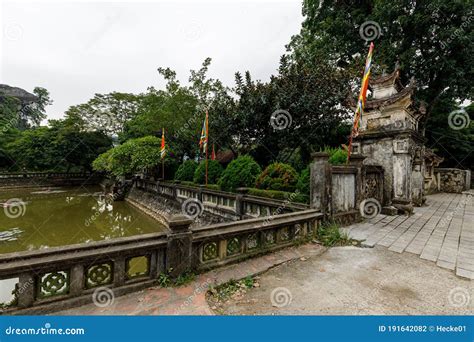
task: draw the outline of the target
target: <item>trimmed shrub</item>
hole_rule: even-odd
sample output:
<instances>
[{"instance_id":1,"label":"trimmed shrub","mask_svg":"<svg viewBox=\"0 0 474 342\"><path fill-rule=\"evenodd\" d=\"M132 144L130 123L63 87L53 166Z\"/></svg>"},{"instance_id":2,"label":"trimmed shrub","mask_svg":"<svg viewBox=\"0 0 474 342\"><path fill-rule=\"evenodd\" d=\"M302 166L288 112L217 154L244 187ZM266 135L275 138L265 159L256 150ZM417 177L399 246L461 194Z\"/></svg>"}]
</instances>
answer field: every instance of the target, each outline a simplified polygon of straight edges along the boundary
<instances>
[{"instance_id":1,"label":"trimmed shrub","mask_svg":"<svg viewBox=\"0 0 474 342\"><path fill-rule=\"evenodd\" d=\"M302 170L300 176L299 174L298 180L296 186L297 190L302 194L309 196L310 194L310 166L307 166L306 168Z\"/></svg>"},{"instance_id":2,"label":"trimmed shrub","mask_svg":"<svg viewBox=\"0 0 474 342\"><path fill-rule=\"evenodd\" d=\"M219 191L220 190L220 186L217 184L208 184L206 187L206 188L211 190L215 190Z\"/></svg>"},{"instance_id":3,"label":"trimmed shrub","mask_svg":"<svg viewBox=\"0 0 474 342\"><path fill-rule=\"evenodd\" d=\"M300 203L309 203L309 196L303 194L298 191L293 192L289 192L273 190L265 190L253 188L249 188L248 194L253 196L264 197L273 199L293 202Z\"/></svg>"},{"instance_id":4,"label":"trimmed shrub","mask_svg":"<svg viewBox=\"0 0 474 342\"><path fill-rule=\"evenodd\" d=\"M329 154L329 163L333 165L336 165L345 164L347 160L347 151L343 149L339 148L334 148L326 147L323 151Z\"/></svg>"},{"instance_id":5,"label":"trimmed shrub","mask_svg":"<svg viewBox=\"0 0 474 342\"><path fill-rule=\"evenodd\" d=\"M290 165L282 163L272 163L261 173L256 182L256 187L260 189L274 190L285 191L294 191L296 186L298 175L294 168Z\"/></svg>"},{"instance_id":6,"label":"trimmed shrub","mask_svg":"<svg viewBox=\"0 0 474 342\"><path fill-rule=\"evenodd\" d=\"M198 167L198 163L196 161L192 160L187 160L181 164L175 174L174 178L175 180L184 181L193 181L195 172L197 167Z\"/></svg>"},{"instance_id":7,"label":"trimmed shrub","mask_svg":"<svg viewBox=\"0 0 474 342\"><path fill-rule=\"evenodd\" d=\"M193 187L199 187L200 185L195 183L191 181L180 181L180 184L183 185ZM220 189L220 187L216 184L208 184L206 187L206 188L211 190L215 190L219 191Z\"/></svg>"},{"instance_id":8,"label":"trimmed shrub","mask_svg":"<svg viewBox=\"0 0 474 342\"><path fill-rule=\"evenodd\" d=\"M225 170L219 182L221 189L225 191L234 191L240 187L254 187L256 179L261 172L261 168L255 161L253 158L247 155L244 155L237 158L230 163Z\"/></svg>"},{"instance_id":9,"label":"trimmed shrub","mask_svg":"<svg viewBox=\"0 0 474 342\"><path fill-rule=\"evenodd\" d=\"M208 160L208 184L216 184L221 176L223 172L223 168L218 161L214 160ZM205 184L205 169L206 171L205 161L202 161L196 169L194 175L193 182L199 184Z\"/></svg>"}]
</instances>

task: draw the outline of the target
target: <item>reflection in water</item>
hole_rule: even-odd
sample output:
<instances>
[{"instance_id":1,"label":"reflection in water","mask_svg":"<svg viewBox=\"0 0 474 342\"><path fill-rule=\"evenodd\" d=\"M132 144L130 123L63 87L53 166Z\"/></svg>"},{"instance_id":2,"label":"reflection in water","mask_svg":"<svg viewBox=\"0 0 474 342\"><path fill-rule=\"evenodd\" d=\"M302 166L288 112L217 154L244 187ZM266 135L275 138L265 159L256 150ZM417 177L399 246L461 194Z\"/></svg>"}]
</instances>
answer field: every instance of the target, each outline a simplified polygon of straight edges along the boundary
<instances>
[{"instance_id":1,"label":"reflection in water","mask_svg":"<svg viewBox=\"0 0 474 342\"><path fill-rule=\"evenodd\" d=\"M27 204L24 215L16 218L11 218L4 214L0 206L0 253L6 253L27 250L32 250L57 246L88 242L149 233L160 231L164 228L160 223L125 202L115 202L101 193L99 188L81 188L18 189L6 191L0 191L0 203L5 203L11 198L18 198Z\"/></svg>"},{"instance_id":2,"label":"reflection in water","mask_svg":"<svg viewBox=\"0 0 474 342\"><path fill-rule=\"evenodd\" d=\"M0 231L0 241L12 241L17 240L23 231L17 227L12 228L12 229L4 231Z\"/></svg>"}]
</instances>

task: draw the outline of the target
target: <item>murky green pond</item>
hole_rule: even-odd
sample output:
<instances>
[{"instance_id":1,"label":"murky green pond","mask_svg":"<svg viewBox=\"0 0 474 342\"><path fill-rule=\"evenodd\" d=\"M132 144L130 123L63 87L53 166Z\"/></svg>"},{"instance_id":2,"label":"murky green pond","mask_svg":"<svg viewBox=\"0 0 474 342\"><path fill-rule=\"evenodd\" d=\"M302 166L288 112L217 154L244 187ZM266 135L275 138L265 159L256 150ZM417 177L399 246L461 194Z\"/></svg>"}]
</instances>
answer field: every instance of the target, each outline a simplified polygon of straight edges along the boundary
<instances>
[{"instance_id":1,"label":"murky green pond","mask_svg":"<svg viewBox=\"0 0 474 342\"><path fill-rule=\"evenodd\" d=\"M8 190L0 190L0 253L6 253L46 248L136 235L162 231L164 228L160 223L143 213L126 202L112 202L106 199L101 192L99 187L82 187L80 188L35 188Z\"/></svg>"}]
</instances>

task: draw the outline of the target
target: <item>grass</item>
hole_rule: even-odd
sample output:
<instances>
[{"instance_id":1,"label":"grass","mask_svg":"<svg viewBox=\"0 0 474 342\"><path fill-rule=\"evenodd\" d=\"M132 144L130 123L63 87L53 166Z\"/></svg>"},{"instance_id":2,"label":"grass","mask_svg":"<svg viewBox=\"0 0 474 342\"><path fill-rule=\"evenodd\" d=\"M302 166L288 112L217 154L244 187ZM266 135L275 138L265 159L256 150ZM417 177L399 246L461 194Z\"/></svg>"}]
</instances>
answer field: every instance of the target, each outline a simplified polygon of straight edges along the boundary
<instances>
[{"instance_id":1,"label":"grass","mask_svg":"<svg viewBox=\"0 0 474 342\"><path fill-rule=\"evenodd\" d=\"M341 231L338 225L334 222L326 222L319 227L317 231L317 239L325 246L330 247L337 246L348 245L352 244L352 241L347 234Z\"/></svg>"},{"instance_id":2,"label":"grass","mask_svg":"<svg viewBox=\"0 0 474 342\"><path fill-rule=\"evenodd\" d=\"M226 283L211 289L210 292L214 298L218 301L224 301L231 297L234 294L238 292L244 292L248 289L253 288L255 284L254 277L249 276L239 281L233 279Z\"/></svg>"},{"instance_id":3,"label":"grass","mask_svg":"<svg viewBox=\"0 0 474 342\"><path fill-rule=\"evenodd\" d=\"M164 287L177 286L177 287L185 285L191 282L195 279L196 275L192 272L187 272L179 275L176 279L172 279L168 272L164 273L160 273L158 277L158 282L159 286Z\"/></svg>"}]
</instances>

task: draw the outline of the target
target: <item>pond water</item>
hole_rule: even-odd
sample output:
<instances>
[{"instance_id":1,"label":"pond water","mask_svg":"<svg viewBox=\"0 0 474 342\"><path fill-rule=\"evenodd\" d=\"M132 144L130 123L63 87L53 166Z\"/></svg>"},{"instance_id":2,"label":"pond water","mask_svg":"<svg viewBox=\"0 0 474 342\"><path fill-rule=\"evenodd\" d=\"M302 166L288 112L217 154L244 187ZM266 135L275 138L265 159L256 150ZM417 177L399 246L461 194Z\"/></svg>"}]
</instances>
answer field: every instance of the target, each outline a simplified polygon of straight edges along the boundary
<instances>
[{"instance_id":1,"label":"pond water","mask_svg":"<svg viewBox=\"0 0 474 342\"><path fill-rule=\"evenodd\" d=\"M60 246L156 232L165 230L163 225L124 201L114 202L107 201L98 187L65 188L51 187L49 188L35 188L7 190L0 191L0 253L7 253L21 251L41 249L56 246Z\"/></svg>"}]
</instances>

